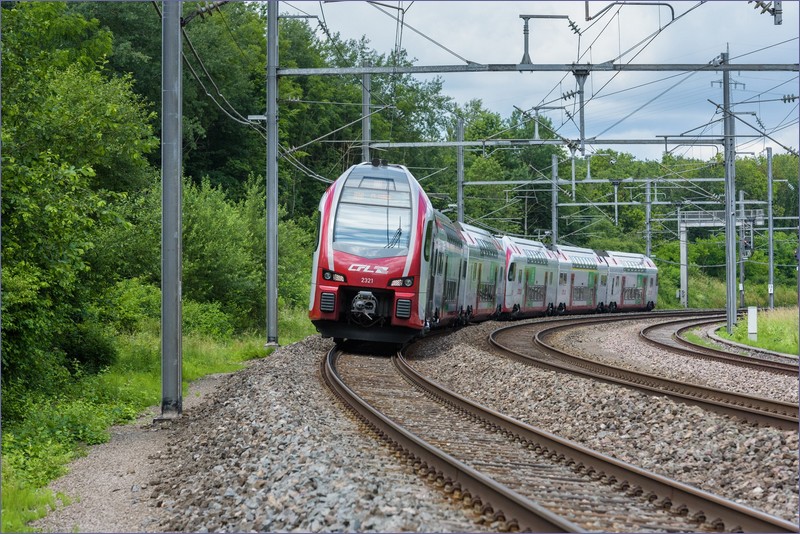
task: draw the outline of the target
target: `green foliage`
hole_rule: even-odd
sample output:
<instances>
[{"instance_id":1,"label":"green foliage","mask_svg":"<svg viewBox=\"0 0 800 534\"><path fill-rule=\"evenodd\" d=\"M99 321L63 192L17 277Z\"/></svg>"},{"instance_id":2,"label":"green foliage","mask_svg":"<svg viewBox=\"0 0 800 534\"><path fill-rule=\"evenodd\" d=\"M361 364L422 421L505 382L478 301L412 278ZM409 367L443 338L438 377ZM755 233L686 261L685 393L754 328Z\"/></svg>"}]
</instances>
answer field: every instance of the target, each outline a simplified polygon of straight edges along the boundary
<instances>
[{"instance_id":1,"label":"green foliage","mask_svg":"<svg viewBox=\"0 0 800 534\"><path fill-rule=\"evenodd\" d=\"M69 504L69 499L61 493L56 496L49 489L33 486L21 475L19 470L13 466L13 462L6 458L6 452L4 449L2 461L2 483L0 487L2 494L2 523L0 527L3 532L28 532L33 530L26 525L30 522L45 516L48 512L57 508L59 501L63 504ZM11 454L19 455L19 452L8 449Z\"/></svg>"},{"instance_id":2,"label":"green foliage","mask_svg":"<svg viewBox=\"0 0 800 534\"><path fill-rule=\"evenodd\" d=\"M75 324L73 328L66 331L58 340L58 346L64 351L67 362L73 362L78 366L80 371L91 373L96 373L109 366L116 360L117 354L116 349L110 336L105 327L94 321Z\"/></svg>"},{"instance_id":3,"label":"green foliage","mask_svg":"<svg viewBox=\"0 0 800 534\"><path fill-rule=\"evenodd\" d=\"M209 181L205 180L200 186L184 184L183 287L186 298L202 303L217 302L232 317L247 317L252 315L253 302L259 278L257 261L249 252L255 229L249 228L237 207L228 202L222 189L211 186Z\"/></svg>"},{"instance_id":4,"label":"green foliage","mask_svg":"<svg viewBox=\"0 0 800 534\"><path fill-rule=\"evenodd\" d=\"M189 300L185 300L182 307L183 329L185 333L207 336L213 339L222 340L230 339L233 334L234 329L231 323L230 316L223 311L220 304L216 302L199 303Z\"/></svg>"},{"instance_id":5,"label":"green foliage","mask_svg":"<svg viewBox=\"0 0 800 534\"><path fill-rule=\"evenodd\" d=\"M43 153L26 165L20 164L13 156L4 158L3 165L4 194L2 199L3 219L3 330L2 344L3 382L14 376L34 387L47 389L57 383L58 367L63 359L54 346L54 338L68 329L76 306L71 300L78 293L81 274L89 268L84 253L94 245L90 240L91 233L105 207L105 202L88 188L88 180L92 173L90 169L78 169L61 162L52 153Z\"/></svg>"}]
</instances>

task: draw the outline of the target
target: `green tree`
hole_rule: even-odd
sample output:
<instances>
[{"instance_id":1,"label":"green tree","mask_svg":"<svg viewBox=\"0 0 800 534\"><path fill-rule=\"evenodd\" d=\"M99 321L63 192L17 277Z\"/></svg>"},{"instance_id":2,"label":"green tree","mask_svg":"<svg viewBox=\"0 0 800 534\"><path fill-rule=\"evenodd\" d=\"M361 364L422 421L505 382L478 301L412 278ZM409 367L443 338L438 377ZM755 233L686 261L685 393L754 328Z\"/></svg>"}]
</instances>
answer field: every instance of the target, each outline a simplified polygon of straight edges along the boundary
<instances>
[{"instance_id":1,"label":"green tree","mask_svg":"<svg viewBox=\"0 0 800 534\"><path fill-rule=\"evenodd\" d=\"M85 260L86 252L94 246L91 240L93 227L106 208L106 202L90 189L89 183L93 173L89 167L77 168L61 161L55 154L45 152L20 164L12 155L3 158L3 301L2 357L4 382L17 381L31 387L46 389L57 387L64 377L65 354L57 348L60 336L71 330L73 317L78 309L74 299L79 290L80 275L89 268Z\"/></svg>"}]
</instances>

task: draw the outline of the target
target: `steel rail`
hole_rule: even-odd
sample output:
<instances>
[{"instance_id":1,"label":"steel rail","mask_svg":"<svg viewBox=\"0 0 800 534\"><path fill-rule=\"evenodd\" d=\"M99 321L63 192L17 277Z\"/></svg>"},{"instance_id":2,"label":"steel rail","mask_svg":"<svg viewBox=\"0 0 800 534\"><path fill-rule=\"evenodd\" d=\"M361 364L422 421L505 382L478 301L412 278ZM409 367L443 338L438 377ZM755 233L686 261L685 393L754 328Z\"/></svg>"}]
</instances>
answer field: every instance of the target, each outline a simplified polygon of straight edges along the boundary
<instances>
[{"instance_id":1,"label":"steel rail","mask_svg":"<svg viewBox=\"0 0 800 534\"><path fill-rule=\"evenodd\" d=\"M475 401L465 398L431 379L425 377L413 368L402 354L398 353L394 360L397 369L414 383L443 402L484 421L492 427L509 433L524 444L533 445L535 451L560 459L580 470L584 470L589 474L605 480L610 484L618 484L621 490L633 490L647 494L649 500L658 501L661 505L710 525L720 531L739 532L798 532L798 526L793 523L691 486L595 451L577 443L560 437L507 416Z\"/></svg>"},{"instance_id":2,"label":"steel rail","mask_svg":"<svg viewBox=\"0 0 800 534\"><path fill-rule=\"evenodd\" d=\"M694 357L707 358L719 360L734 364L762 370L772 370L783 373L797 375L799 370L797 363L791 364L755 358L723 350L696 344L681 337L682 333L698 327L719 323L720 319L693 321L688 321L684 319L679 319L645 327L639 333L640 338L653 346L666 350ZM674 331L668 341L664 337L657 339L657 330L690 322L692 322ZM720 318L724 323L724 317Z\"/></svg>"},{"instance_id":3,"label":"steel rail","mask_svg":"<svg viewBox=\"0 0 800 534\"><path fill-rule=\"evenodd\" d=\"M433 466L446 478L460 485L463 491L469 491L471 495L479 497L483 503L487 503L496 511L501 510L507 520L513 518L522 531L527 529L543 532L586 532L576 524L548 510L535 502L488 477L409 432L369 405L345 384L336 370L336 360L339 354L338 345L328 353L321 363L321 372L324 379L333 392L375 429L378 434L394 443L429 466Z\"/></svg>"},{"instance_id":4,"label":"steel rail","mask_svg":"<svg viewBox=\"0 0 800 534\"><path fill-rule=\"evenodd\" d=\"M555 326L545 325L537 325L543 327L535 333L533 338L534 344L540 352L550 357L548 361L531 354L523 354L504 345L497 340L498 334L507 334L515 329L531 328L531 324L501 328L489 335L489 341L499 349L523 361L545 366L553 369L575 373L594 379L599 379L653 393L670 396L682 401L687 401L725 414L739 417L761 424L765 424L785 429L798 430L798 404L723 391L699 385L679 382L674 380L596 362L573 355L549 345L542 339L545 335L576 326L565 321ZM592 320L581 320L580 325L592 324ZM608 322L608 320L597 320L596 322ZM625 320L625 316L618 319Z\"/></svg>"}]
</instances>

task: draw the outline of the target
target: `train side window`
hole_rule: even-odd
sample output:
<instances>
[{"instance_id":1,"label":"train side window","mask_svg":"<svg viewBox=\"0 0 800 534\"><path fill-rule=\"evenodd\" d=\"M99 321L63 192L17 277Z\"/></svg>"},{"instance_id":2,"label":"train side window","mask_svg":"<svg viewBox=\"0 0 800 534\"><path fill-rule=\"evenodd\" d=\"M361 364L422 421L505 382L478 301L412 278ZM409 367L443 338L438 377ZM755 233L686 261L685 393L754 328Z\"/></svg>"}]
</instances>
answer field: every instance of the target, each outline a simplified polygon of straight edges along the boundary
<instances>
[{"instance_id":1,"label":"train side window","mask_svg":"<svg viewBox=\"0 0 800 534\"><path fill-rule=\"evenodd\" d=\"M517 281L519 283L523 282L522 281L523 270L521 269L518 274Z\"/></svg>"},{"instance_id":2,"label":"train side window","mask_svg":"<svg viewBox=\"0 0 800 534\"><path fill-rule=\"evenodd\" d=\"M510 281L510 282L514 280L515 270L516 266L514 262L513 262L509 264L508 281Z\"/></svg>"},{"instance_id":3,"label":"train side window","mask_svg":"<svg viewBox=\"0 0 800 534\"><path fill-rule=\"evenodd\" d=\"M600 282L601 286L606 286L607 284L607 275L602 275L600 279Z\"/></svg>"},{"instance_id":4,"label":"train side window","mask_svg":"<svg viewBox=\"0 0 800 534\"><path fill-rule=\"evenodd\" d=\"M566 285L567 283L567 274L565 273L560 273L559 276L559 285Z\"/></svg>"},{"instance_id":5,"label":"train side window","mask_svg":"<svg viewBox=\"0 0 800 534\"><path fill-rule=\"evenodd\" d=\"M428 221L425 233L424 246L424 255L425 261L430 261L431 252L432 246L432 230L433 220Z\"/></svg>"},{"instance_id":6,"label":"train side window","mask_svg":"<svg viewBox=\"0 0 800 534\"><path fill-rule=\"evenodd\" d=\"M462 266L461 273L461 277L462 279L466 279L467 273L467 262L462 260L461 264Z\"/></svg>"}]
</instances>

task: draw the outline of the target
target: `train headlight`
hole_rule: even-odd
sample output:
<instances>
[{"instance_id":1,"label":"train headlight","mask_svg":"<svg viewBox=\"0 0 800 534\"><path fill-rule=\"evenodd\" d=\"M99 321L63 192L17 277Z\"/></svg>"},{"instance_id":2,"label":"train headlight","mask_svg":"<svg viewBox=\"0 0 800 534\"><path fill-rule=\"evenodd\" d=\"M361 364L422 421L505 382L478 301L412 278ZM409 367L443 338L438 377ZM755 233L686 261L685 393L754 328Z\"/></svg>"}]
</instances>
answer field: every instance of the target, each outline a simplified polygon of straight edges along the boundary
<instances>
[{"instance_id":1,"label":"train headlight","mask_svg":"<svg viewBox=\"0 0 800 534\"><path fill-rule=\"evenodd\" d=\"M338 282L346 282L346 279L344 275L331 271L327 270L323 270L322 276L324 280L328 281L332 280Z\"/></svg>"},{"instance_id":2,"label":"train headlight","mask_svg":"<svg viewBox=\"0 0 800 534\"><path fill-rule=\"evenodd\" d=\"M409 288L413 286L414 282L414 277L404 277L390 280L389 287L405 287Z\"/></svg>"}]
</instances>

